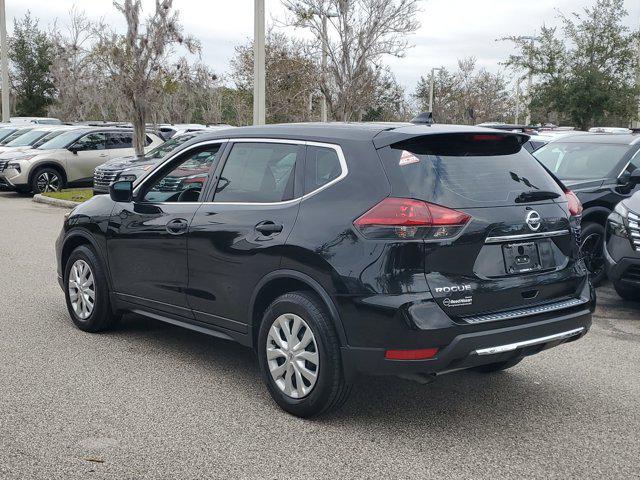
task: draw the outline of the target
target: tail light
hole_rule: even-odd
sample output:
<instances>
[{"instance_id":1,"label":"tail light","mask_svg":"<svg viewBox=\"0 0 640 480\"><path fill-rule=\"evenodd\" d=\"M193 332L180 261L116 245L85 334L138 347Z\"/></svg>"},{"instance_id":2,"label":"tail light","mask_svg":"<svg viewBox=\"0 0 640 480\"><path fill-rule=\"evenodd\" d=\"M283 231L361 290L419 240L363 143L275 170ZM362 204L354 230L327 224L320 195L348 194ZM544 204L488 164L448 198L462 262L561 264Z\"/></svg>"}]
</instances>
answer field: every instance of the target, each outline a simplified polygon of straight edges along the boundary
<instances>
[{"instance_id":1,"label":"tail light","mask_svg":"<svg viewBox=\"0 0 640 480\"><path fill-rule=\"evenodd\" d=\"M568 202L568 208L571 216L580 216L583 211L583 207L580 201L577 196L573 191L569 190L565 190L565 194L567 198Z\"/></svg>"},{"instance_id":2,"label":"tail light","mask_svg":"<svg viewBox=\"0 0 640 480\"><path fill-rule=\"evenodd\" d=\"M387 197L360 217L354 221L354 225L366 238L411 240L422 239L443 240L455 237L471 219L469 215L449 208L414 199Z\"/></svg>"}]
</instances>

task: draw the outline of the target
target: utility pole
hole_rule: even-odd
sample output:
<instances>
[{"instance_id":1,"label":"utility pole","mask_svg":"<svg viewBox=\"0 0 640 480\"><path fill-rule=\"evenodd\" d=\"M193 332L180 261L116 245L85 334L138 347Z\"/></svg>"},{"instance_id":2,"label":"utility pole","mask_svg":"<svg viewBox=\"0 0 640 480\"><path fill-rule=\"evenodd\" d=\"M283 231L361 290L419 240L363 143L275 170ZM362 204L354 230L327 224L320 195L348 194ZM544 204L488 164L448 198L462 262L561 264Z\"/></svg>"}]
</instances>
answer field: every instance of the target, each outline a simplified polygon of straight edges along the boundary
<instances>
[{"instance_id":1,"label":"utility pole","mask_svg":"<svg viewBox=\"0 0 640 480\"><path fill-rule=\"evenodd\" d=\"M434 92L435 76L435 72L441 70L441 68L435 68L435 67L431 69L430 87L429 100L429 112L433 113Z\"/></svg>"},{"instance_id":2,"label":"utility pole","mask_svg":"<svg viewBox=\"0 0 640 480\"><path fill-rule=\"evenodd\" d=\"M265 0L254 0L254 92L253 115L253 125L264 125L266 117L266 80L265 27Z\"/></svg>"},{"instance_id":3,"label":"utility pole","mask_svg":"<svg viewBox=\"0 0 640 480\"><path fill-rule=\"evenodd\" d=\"M322 28L322 44L321 71L323 85L326 85L326 75L328 51L328 25L327 27L328 18L334 18L340 16L336 13L334 13L319 11L313 12L314 13L321 16ZM326 123L328 120L326 95L322 91L321 108L321 121Z\"/></svg>"},{"instance_id":4,"label":"utility pole","mask_svg":"<svg viewBox=\"0 0 640 480\"><path fill-rule=\"evenodd\" d=\"M531 48L529 54L529 64L530 62L529 71L527 77L527 88L526 93L527 97L526 114L525 124L530 126L531 120L531 114L530 107L531 97L532 75L532 69L531 62L533 61L533 57L532 53L535 42L539 40L539 37L531 36L521 36L520 39L525 40L529 40Z\"/></svg>"},{"instance_id":5,"label":"utility pole","mask_svg":"<svg viewBox=\"0 0 640 480\"><path fill-rule=\"evenodd\" d=\"M640 37L637 41L638 53L638 63L636 73L636 88L640 88ZM638 103L637 116L636 121L632 122L632 126L636 128L640 128L640 93L637 98Z\"/></svg>"},{"instance_id":6,"label":"utility pole","mask_svg":"<svg viewBox=\"0 0 640 480\"><path fill-rule=\"evenodd\" d=\"M514 124L517 125L519 124L520 106L520 83L522 79L521 78L516 81L515 96L515 113Z\"/></svg>"},{"instance_id":7,"label":"utility pole","mask_svg":"<svg viewBox=\"0 0 640 480\"><path fill-rule=\"evenodd\" d=\"M7 38L6 21L5 0L0 0L0 54L2 89L1 94L2 100L2 122L10 122L10 91L8 67L8 51Z\"/></svg>"}]
</instances>

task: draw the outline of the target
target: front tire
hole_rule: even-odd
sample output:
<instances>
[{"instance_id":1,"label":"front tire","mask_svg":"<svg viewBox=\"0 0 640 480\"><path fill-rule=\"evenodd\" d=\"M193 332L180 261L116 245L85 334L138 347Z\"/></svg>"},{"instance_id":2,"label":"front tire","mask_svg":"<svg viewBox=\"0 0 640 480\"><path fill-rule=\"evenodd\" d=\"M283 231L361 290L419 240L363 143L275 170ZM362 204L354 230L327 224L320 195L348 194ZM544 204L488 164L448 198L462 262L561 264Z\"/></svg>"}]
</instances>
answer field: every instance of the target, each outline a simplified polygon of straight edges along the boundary
<instances>
[{"instance_id":1,"label":"front tire","mask_svg":"<svg viewBox=\"0 0 640 480\"><path fill-rule=\"evenodd\" d=\"M65 296L68 311L74 324L83 331L94 333L111 329L119 319L119 315L114 315L111 310L107 280L102 264L93 250L85 244L74 249L66 262L64 274Z\"/></svg>"},{"instance_id":2,"label":"front tire","mask_svg":"<svg viewBox=\"0 0 640 480\"><path fill-rule=\"evenodd\" d=\"M54 191L59 191L63 189L65 184L63 176L58 170L50 167L38 168L33 175L31 182L31 191L35 194L39 194Z\"/></svg>"},{"instance_id":3,"label":"front tire","mask_svg":"<svg viewBox=\"0 0 640 480\"><path fill-rule=\"evenodd\" d=\"M258 358L263 379L272 397L282 409L295 416L307 418L339 408L346 400L350 390L343 374L339 341L331 320L320 301L313 295L307 292L302 291L284 294L278 298L265 310L259 332L257 346Z\"/></svg>"},{"instance_id":4,"label":"front tire","mask_svg":"<svg viewBox=\"0 0 640 480\"><path fill-rule=\"evenodd\" d=\"M597 223L590 223L585 224L582 228L581 235L581 243L580 250L586 266L589 272L592 284L595 286L599 286L605 278L606 274L604 254L604 246L605 230L603 226Z\"/></svg>"},{"instance_id":5,"label":"front tire","mask_svg":"<svg viewBox=\"0 0 640 480\"><path fill-rule=\"evenodd\" d=\"M619 296L625 300L632 301L640 301L640 288L635 288L624 285L620 282L614 282L613 285L615 290Z\"/></svg>"}]
</instances>

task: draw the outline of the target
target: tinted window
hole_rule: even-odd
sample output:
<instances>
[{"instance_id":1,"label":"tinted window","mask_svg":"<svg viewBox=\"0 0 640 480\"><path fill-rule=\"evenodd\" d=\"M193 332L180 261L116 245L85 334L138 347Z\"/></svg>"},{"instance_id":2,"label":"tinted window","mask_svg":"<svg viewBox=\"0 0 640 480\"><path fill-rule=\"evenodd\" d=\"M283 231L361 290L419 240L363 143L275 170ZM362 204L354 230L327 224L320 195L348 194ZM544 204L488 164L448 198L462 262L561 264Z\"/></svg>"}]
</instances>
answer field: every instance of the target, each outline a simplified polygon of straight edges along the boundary
<instances>
[{"instance_id":1,"label":"tinted window","mask_svg":"<svg viewBox=\"0 0 640 480\"><path fill-rule=\"evenodd\" d=\"M287 200L293 198L294 174L296 161L300 149L298 145L274 143L237 143L233 147L225 164L216 191L214 202L248 202L267 203Z\"/></svg>"},{"instance_id":2,"label":"tinted window","mask_svg":"<svg viewBox=\"0 0 640 480\"><path fill-rule=\"evenodd\" d=\"M37 148L44 149L51 149L66 148L82 135L88 131L86 130L72 130L64 133L43 144Z\"/></svg>"},{"instance_id":3,"label":"tinted window","mask_svg":"<svg viewBox=\"0 0 640 480\"><path fill-rule=\"evenodd\" d=\"M79 151L86 151L101 150L105 149L105 143L106 141L104 133L91 133L82 137L76 141L72 146Z\"/></svg>"},{"instance_id":4,"label":"tinted window","mask_svg":"<svg viewBox=\"0 0 640 480\"><path fill-rule=\"evenodd\" d=\"M307 149L305 165L305 192L307 193L317 189L339 177L342 171L339 159L337 153L334 149L325 147L309 146Z\"/></svg>"},{"instance_id":5,"label":"tinted window","mask_svg":"<svg viewBox=\"0 0 640 480\"><path fill-rule=\"evenodd\" d=\"M544 169L519 143L514 136L488 135L466 135L433 135L417 138L388 147L382 151L383 162L392 185L394 195L419 199L455 208L513 204L520 193L533 190L549 190L562 194L560 188Z\"/></svg>"},{"instance_id":6,"label":"tinted window","mask_svg":"<svg viewBox=\"0 0 640 480\"><path fill-rule=\"evenodd\" d=\"M112 132L107 134L107 149L114 149L131 148L133 143L133 138L132 133L126 132Z\"/></svg>"},{"instance_id":7,"label":"tinted window","mask_svg":"<svg viewBox=\"0 0 640 480\"><path fill-rule=\"evenodd\" d=\"M154 180L144 196L144 201L155 202L189 202L198 201L200 193L209 175L212 165L218 158L221 145L215 144L188 153L172 167L169 172Z\"/></svg>"},{"instance_id":8,"label":"tinted window","mask_svg":"<svg viewBox=\"0 0 640 480\"><path fill-rule=\"evenodd\" d=\"M610 177L616 177L624 165L619 166L623 158L629 149L629 145L562 142L554 142L544 146L535 152L536 158L540 161L561 180L582 179L596 179Z\"/></svg>"}]
</instances>

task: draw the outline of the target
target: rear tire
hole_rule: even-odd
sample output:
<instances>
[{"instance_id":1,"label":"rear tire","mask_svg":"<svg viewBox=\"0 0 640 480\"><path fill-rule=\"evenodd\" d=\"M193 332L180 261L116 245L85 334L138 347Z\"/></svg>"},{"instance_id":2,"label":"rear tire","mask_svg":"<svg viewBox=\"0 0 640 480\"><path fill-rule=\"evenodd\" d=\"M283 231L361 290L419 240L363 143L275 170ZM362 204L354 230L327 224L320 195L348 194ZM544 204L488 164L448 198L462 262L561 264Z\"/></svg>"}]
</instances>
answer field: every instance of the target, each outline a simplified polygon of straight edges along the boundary
<instances>
[{"instance_id":1,"label":"rear tire","mask_svg":"<svg viewBox=\"0 0 640 480\"><path fill-rule=\"evenodd\" d=\"M112 313L109 297L109 291L106 276L101 262L93 250L84 244L72 251L66 263L64 273L65 297L68 311L74 324L83 331L94 333L111 329L119 320L121 316Z\"/></svg>"},{"instance_id":2,"label":"rear tire","mask_svg":"<svg viewBox=\"0 0 640 480\"><path fill-rule=\"evenodd\" d=\"M346 400L351 388L346 382L342 368L340 344L332 322L323 305L314 295L303 291L284 294L277 298L265 311L258 335L257 350L261 373L271 396L282 409L295 416L307 418L339 408Z\"/></svg>"},{"instance_id":3,"label":"rear tire","mask_svg":"<svg viewBox=\"0 0 640 480\"><path fill-rule=\"evenodd\" d=\"M51 167L44 167L36 170L31 181L31 189L32 193L37 194L53 191L59 191L63 189L65 185L64 177L58 170Z\"/></svg>"},{"instance_id":4,"label":"rear tire","mask_svg":"<svg viewBox=\"0 0 640 480\"><path fill-rule=\"evenodd\" d=\"M477 372L484 373L493 373L502 371L507 369L513 367L518 364L523 360L523 357L516 357L515 359L483 365L476 367L472 368L472 370Z\"/></svg>"},{"instance_id":5,"label":"rear tire","mask_svg":"<svg viewBox=\"0 0 640 480\"><path fill-rule=\"evenodd\" d=\"M599 286L605 278L606 274L604 254L604 246L605 230L603 226L597 223L589 222L582 227L581 234L581 252L587 268L589 272L591 281L594 286Z\"/></svg>"},{"instance_id":6,"label":"rear tire","mask_svg":"<svg viewBox=\"0 0 640 480\"><path fill-rule=\"evenodd\" d=\"M635 288L624 285L620 282L614 282L613 284L614 288L619 296L625 300L634 301L640 301L640 288Z\"/></svg>"}]
</instances>

